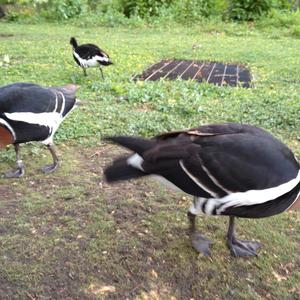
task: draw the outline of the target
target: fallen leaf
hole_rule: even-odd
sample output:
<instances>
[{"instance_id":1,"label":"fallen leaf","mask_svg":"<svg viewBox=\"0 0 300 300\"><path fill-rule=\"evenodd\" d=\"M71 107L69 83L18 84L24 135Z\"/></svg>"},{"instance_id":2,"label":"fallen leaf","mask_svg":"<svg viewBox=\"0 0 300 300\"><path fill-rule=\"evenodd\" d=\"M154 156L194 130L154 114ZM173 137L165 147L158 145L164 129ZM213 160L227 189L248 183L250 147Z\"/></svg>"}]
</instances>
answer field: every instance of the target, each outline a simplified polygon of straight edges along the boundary
<instances>
[{"instance_id":1,"label":"fallen leaf","mask_svg":"<svg viewBox=\"0 0 300 300\"><path fill-rule=\"evenodd\" d=\"M97 284L93 284L93 283L89 286L88 290L92 293L96 295L103 295L109 293L113 293L117 290L116 289L115 287L110 285L106 286L100 286Z\"/></svg>"},{"instance_id":2,"label":"fallen leaf","mask_svg":"<svg viewBox=\"0 0 300 300\"><path fill-rule=\"evenodd\" d=\"M153 269L152 268L151 274L156 280L158 277L158 276L157 272Z\"/></svg>"},{"instance_id":3,"label":"fallen leaf","mask_svg":"<svg viewBox=\"0 0 300 300\"><path fill-rule=\"evenodd\" d=\"M278 282L281 282L283 280L287 280L287 277L283 276L279 274L274 271L272 273Z\"/></svg>"}]
</instances>

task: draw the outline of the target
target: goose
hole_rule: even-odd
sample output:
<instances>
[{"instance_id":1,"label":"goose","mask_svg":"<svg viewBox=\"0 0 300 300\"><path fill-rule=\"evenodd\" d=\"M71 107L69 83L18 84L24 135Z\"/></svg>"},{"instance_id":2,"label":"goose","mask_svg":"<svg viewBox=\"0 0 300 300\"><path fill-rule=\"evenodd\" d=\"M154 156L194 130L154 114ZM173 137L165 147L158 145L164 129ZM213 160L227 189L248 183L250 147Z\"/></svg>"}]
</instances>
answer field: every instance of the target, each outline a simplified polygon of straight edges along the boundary
<instances>
[{"instance_id":1,"label":"goose","mask_svg":"<svg viewBox=\"0 0 300 300\"><path fill-rule=\"evenodd\" d=\"M72 46L73 50L73 57L76 63L83 69L84 75L85 76L87 76L86 69L90 67L99 67L101 74L103 80L104 78L103 72L101 66L107 66L113 64L110 59L108 54L102 50L96 45L92 44L83 44L78 46L77 40L73 37L71 37L70 42Z\"/></svg>"},{"instance_id":2,"label":"goose","mask_svg":"<svg viewBox=\"0 0 300 300\"><path fill-rule=\"evenodd\" d=\"M187 214L189 221L189 234L192 246L199 252L210 256L210 246L212 242L196 230L195 221L196 216L202 213L215 216L222 215L229 216L229 223L226 240L232 256L257 256L257 249L262 245L255 241L243 241L236 238L235 229L235 218L258 218L269 217L291 209L300 208L300 166L291 150L279 140L263 129L250 125L235 123L223 123L217 124L205 125L195 128L161 134L151 139L145 139L140 137L122 136L106 137L104 139L122 146L133 151L133 154L117 159L103 171L108 183L153 175L159 178L180 190L194 197L193 203L189 209Z\"/></svg>"},{"instance_id":3,"label":"goose","mask_svg":"<svg viewBox=\"0 0 300 300\"><path fill-rule=\"evenodd\" d=\"M9 178L14 177L19 177L24 175L25 168L20 155L20 144L35 141L39 141L47 146L53 158L53 164L40 169L45 173L50 173L56 170L59 165L59 160L56 154L53 143L53 137L60 124L71 110L73 109L77 101L75 94L78 86L70 84L69 85L54 87L43 87L39 85L31 83L22 83L15 83L0 87L0 148L3 148L13 143L16 154L16 159L17 169L7 172L4 176Z\"/></svg>"}]
</instances>

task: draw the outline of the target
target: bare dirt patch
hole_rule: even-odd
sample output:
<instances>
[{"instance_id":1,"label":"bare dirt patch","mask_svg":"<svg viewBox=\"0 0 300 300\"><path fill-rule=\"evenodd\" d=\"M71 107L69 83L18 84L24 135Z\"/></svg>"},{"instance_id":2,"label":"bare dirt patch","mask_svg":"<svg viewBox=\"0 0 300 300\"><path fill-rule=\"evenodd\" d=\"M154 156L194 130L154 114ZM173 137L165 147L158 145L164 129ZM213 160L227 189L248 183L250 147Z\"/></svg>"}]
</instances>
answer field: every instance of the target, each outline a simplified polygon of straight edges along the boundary
<instances>
[{"instance_id":1,"label":"bare dirt patch","mask_svg":"<svg viewBox=\"0 0 300 300\"><path fill-rule=\"evenodd\" d=\"M3 282L1 293L9 299L11 291L19 294L16 298L30 295L35 299L91 299L99 297L118 300L122 296L133 297L146 289L149 270L154 261L150 258L153 251L151 242L147 240L147 225L142 225L148 214L160 209L144 200L152 194L150 185L140 180L109 186L103 179L102 170L112 159L126 152L112 145L103 145L99 147L85 149L80 147L74 152L69 149L60 155L63 160L61 169L49 176L39 173L36 169L41 162L24 159L27 167L25 177L18 179L1 179L1 203L0 216L1 222L0 231L3 237L0 241L0 246L4 253L9 239L9 247L15 248L11 256L6 260L5 267L9 272L0 272L0 278ZM26 267L35 266L37 272L33 282L27 278ZM22 268L23 274L21 281L14 272ZM12 260L17 262L16 268L11 268ZM138 240L143 241L138 247L134 244ZM108 232L103 231L103 224ZM89 255L98 257L92 259ZM101 286L98 289L92 286ZM139 271L135 272L138 265Z\"/></svg>"},{"instance_id":2,"label":"bare dirt patch","mask_svg":"<svg viewBox=\"0 0 300 300\"><path fill-rule=\"evenodd\" d=\"M250 292L256 297L264 297L268 295L275 298L290 290L291 298L298 295L295 283L298 279L296 272L299 265L299 255L291 250L288 254L283 249L286 244L291 249L296 249L299 226L297 215L293 213L275 222L270 220L256 226L254 222L239 222L239 232L243 233L243 227L247 237L252 235L263 240L267 248L272 245L272 253L262 252L260 259L246 260L232 260L224 243L224 236L227 220L220 218L201 218L200 229L212 237L214 242L211 258L198 256L189 245L186 228L187 228L186 211L190 202L190 198L165 189L155 182L147 179L124 182L108 186L103 177L103 168L115 158L128 152L113 145L101 144L95 147L81 147L59 146L58 151L63 164L58 171L50 175L38 173L37 168L49 161L48 153L40 159L40 155L25 155L26 173L25 177L17 180L0 179L1 202L0 207L0 298L5 299L199 299L241 299ZM293 229L277 243L274 235L281 227ZM272 274L278 274L288 279L278 282ZM280 267L284 261L288 271L282 272ZM264 232L272 229L273 236L267 237ZM3 170L9 169L9 165L3 164Z\"/></svg>"}]
</instances>

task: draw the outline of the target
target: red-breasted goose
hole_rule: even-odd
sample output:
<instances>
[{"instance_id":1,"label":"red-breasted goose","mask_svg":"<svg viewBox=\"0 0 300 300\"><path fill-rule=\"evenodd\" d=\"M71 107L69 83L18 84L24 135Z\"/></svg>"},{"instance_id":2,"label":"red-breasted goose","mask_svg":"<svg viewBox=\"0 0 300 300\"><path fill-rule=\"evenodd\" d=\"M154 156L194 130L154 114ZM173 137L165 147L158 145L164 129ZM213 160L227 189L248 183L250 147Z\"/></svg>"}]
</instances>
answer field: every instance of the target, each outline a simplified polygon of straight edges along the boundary
<instances>
[{"instance_id":1,"label":"red-breasted goose","mask_svg":"<svg viewBox=\"0 0 300 300\"><path fill-rule=\"evenodd\" d=\"M53 164L45 167L41 170L45 173L53 172L59 166L59 161L53 146L53 137L60 124L72 109L76 103L76 98L75 93L78 87L72 84L58 87L43 87L36 84L28 83L16 83L0 87L0 149L10 144L14 144L17 161L17 169L10 171L5 174L6 177L21 177L24 173L24 165L20 157L19 144L34 141L39 141L46 145L51 153L53 160Z\"/></svg>"},{"instance_id":2,"label":"red-breasted goose","mask_svg":"<svg viewBox=\"0 0 300 300\"><path fill-rule=\"evenodd\" d=\"M70 42L72 46L73 50L73 57L76 62L83 70L85 76L87 76L86 69L90 67L99 67L102 77L102 79L104 79L103 72L101 66L107 66L112 64L108 54L102 50L96 45L92 44L87 44L79 45L74 37L71 37Z\"/></svg>"},{"instance_id":3,"label":"red-breasted goose","mask_svg":"<svg viewBox=\"0 0 300 300\"><path fill-rule=\"evenodd\" d=\"M194 196L194 202L187 213L190 223L190 235L193 247L198 251L208 255L211 242L195 230L195 216L201 213L211 215L229 215L229 226L227 236L227 244L233 256L248 256L257 255L256 250L260 247L260 243L252 241L243 241L236 239L234 231L234 217L253 218L269 217L300 206L300 167L293 154L288 147L264 130L253 126L234 123L225 123L202 126L188 130L166 133L149 139L121 136L106 138L135 152L133 155L115 160L112 165L106 168L105 175L108 182L131 179L149 175L156 175L188 194Z\"/></svg>"}]
</instances>

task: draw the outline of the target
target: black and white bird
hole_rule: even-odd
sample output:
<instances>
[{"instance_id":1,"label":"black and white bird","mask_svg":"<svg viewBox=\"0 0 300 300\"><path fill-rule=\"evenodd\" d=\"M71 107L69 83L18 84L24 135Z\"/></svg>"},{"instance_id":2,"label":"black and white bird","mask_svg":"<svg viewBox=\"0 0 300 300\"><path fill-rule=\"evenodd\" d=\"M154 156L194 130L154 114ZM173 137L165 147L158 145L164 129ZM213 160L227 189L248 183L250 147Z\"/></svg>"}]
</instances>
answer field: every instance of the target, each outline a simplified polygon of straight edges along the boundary
<instances>
[{"instance_id":1,"label":"black and white bird","mask_svg":"<svg viewBox=\"0 0 300 300\"><path fill-rule=\"evenodd\" d=\"M0 87L0 149L10 144L14 145L16 156L17 169L10 171L5 174L6 177L19 177L24 175L24 165L20 156L19 144L34 141L39 141L46 145L51 153L53 160L53 164L42 168L43 173L50 173L57 169L59 165L59 160L55 152L53 144L53 137L60 124L71 110L73 109L76 103L76 98L75 94L78 86L72 84L58 87L43 87L39 85L30 83L16 83Z\"/></svg>"},{"instance_id":2,"label":"black and white bird","mask_svg":"<svg viewBox=\"0 0 300 300\"><path fill-rule=\"evenodd\" d=\"M99 67L102 77L102 79L104 79L103 72L101 67L103 66L107 66L113 64L109 57L109 55L98 47L97 45L91 44L87 44L79 45L74 37L71 37L70 42L72 46L73 50L73 55L74 59L78 65L82 68L85 76L87 76L86 69L90 67Z\"/></svg>"},{"instance_id":3,"label":"black and white bird","mask_svg":"<svg viewBox=\"0 0 300 300\"><path fill-rule=\"evenodd\" d=\"M182 191L194 197L194 202L187 213L190 223L190 236L192 244L196 250L206 255L210 253L210 241L195 230L195 216L201 213L212 215L229 215L229 226L227 236L227 244L233 256L250 256L257 255L256 251L260 246L259 242L238 240L235 236L234 223L235 217L250 218L259 218L272 216L288 210L300 207L300 166L289 148L265 130L249 125L245 125L234 123L225 123L202 126L192 129L167 133L148 139L136 137L122 136L110 137L106 139L132 150L135 154L114 160L112 165L106 168L105 175L108 182L137 178L149 175L154 175Z\"/></svg>"}]
</instances>

